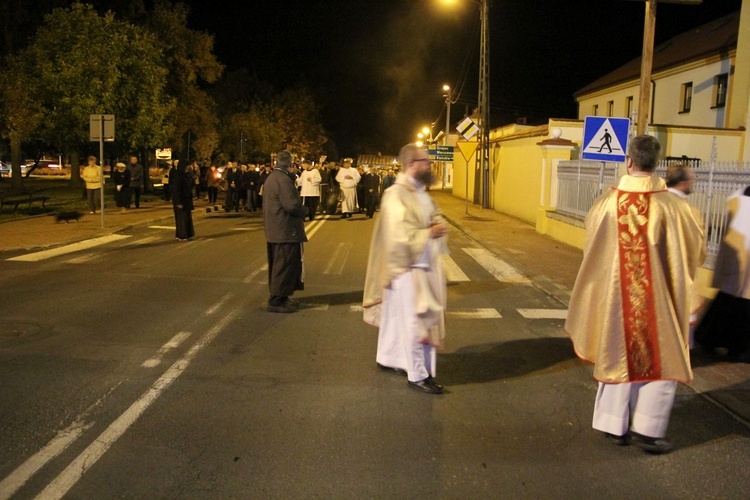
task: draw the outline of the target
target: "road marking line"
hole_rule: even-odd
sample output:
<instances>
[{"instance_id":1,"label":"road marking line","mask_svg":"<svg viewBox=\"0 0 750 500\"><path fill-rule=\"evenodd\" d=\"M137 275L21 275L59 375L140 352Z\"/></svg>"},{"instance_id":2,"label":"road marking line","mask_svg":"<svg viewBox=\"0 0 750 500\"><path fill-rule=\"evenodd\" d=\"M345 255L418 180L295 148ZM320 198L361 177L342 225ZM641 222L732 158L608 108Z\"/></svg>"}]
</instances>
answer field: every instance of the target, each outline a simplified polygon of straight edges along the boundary
<instances>
[{"instance_id":1,"label":"road marking line","mask_svg":"<svg viewBox=\"0 0 750 500\"><path fill-rule=\"evenodd\" d=\"M89 253L91 254L86 254L64 261L64 263L69 264L80 264L88 262L100 256L102 254Z\"/></svg>"},{"instance_id":2,"label":"road marking line","mask_svg":"<svg viewBox=\"0 0 750 500\"><path fill-rule=\"evenodd\" d=\"M325 219L316 219L306 226L309 231L305 232L308 240L312 239L313 235L321 228L325 221Z\"/></svg>"},{"instance_id":3,"label":"road marking line","mask_svg":"<svg viewBox=\"0 0 750 500\"><path fill-rule=\"evenodd\" d=\"M470 309L465 309L453 311L447 311L446 316L454 318L465 319L498 319L502 317L498 311L494 308L476 308Z\"/></svg>"},{"instance_id":4,"label":"road marking line","mask_svg":"<svg viewBox=\"0 0 750 500\"><path fill-rule=\"evenodd\" d=\"M192 334L189 332L180 332L158 350L156 356L155 356L143 362L141 366L145 368L151 368L160 364L162 357L172 349L177 347Z\"/></svg>"},{"instance_id":5,"label":"road marking line","mask_svg":"<svg viewBox=\"0 0 750 500\"><path fill-rule=\"evenodd\" d=\"M446 280L450 282L471 281L468 277L460 268L456 263L450 256L446 254L442 254L441 256L446 276Z\"/></svg>"},{"instance_id":6,"label":"road marking line","mask_svg":"<svg viewBox=\"0 0 750 500\"><path fill-rule=\"evenodd\" d=\"M446 316L461 319L497 319L502 318L501 314L494 308L466 308L468 309L450 310L446 312ZM364 309L362 305L350 305L350 311L353 312L362 313Z\"/></svg>"},{"instance_id":7,"label":"road marking line","mask_svg":"<svg viewBox=\"0 0 750 500\"><path fill-rule=\"evenodd\" d=\"M530 282L529 278L522 275L519 271L509 264L493 255L488 251L484 249L474 248L463 248L463 251L467 253L499 281L513 283L525 283Z\"/></svg>"},{"instance_id":8,"label":"road marking line","mask_svg":"<svg viewBox=\"0 0 750 500\"><path fill-rule=\"evenodd\" d=\"M131 246L143 245L155 241L160 240L160 238L153 236L149 236L130 243Z\"/></svg>"},{"instance_id":9,"label":"road marking line","mask_svg":"<svg viewBox=\"0 0 750 500\"><path fill-rule=\"evenodd\" d=\"M75 419L71 425L61 431L37 453L30 457L12 473L0 482L0 500L7 500L34 475L51 460L57 456L66 449L96 422L84 423L93 409L101 405L104 400L117 389L122 382L118 382L108 390L106 394L97 400Z\"/></svg>"},{"instance_id":10,"label":"road marking line","mask_svg":"<svg viewBox=\"0 0 750 500\"><path fill-rule=\"evenodd\" d=\"M566 319L568 310L566 309L516 309L524 318L531 319Z\"/></svg>"},{"instance_id":11,"label":"road marking line","mask_svg":"<svg viewBox=\"0 0 750 500\"><path fill-rule=\"evenodd\" d=\"M38 471L50 461L56 457L95 423L86 424L76 421L67 428L58 432L56 436L43 448L28 459L12 473L0 482L0 500L7 500L33 476Z\"/></svg>"},{"instance_id":12,"label":"road marking line","mask_svg":"<svg viewBox=\"0 0 750 500\"><path fill-rule=\"evenodd\" d=\"M42 491L38 497L46 500L62 498L81 478L85 472L91 469L94 465L127 430L188 367L195 356L215 338L238 314L238 310L233 310L223 317L196 342L181 359L177 361L137 400L101 434Z\"/></svg>"},{"instance_id":13,"label":"road marking line","mask_svg":"<svg viewBox=\"0 0 750 500\"><path fill-rule=\"evenodd\" d=\"M301 302L299 310L310 311L327 311L329 308L329 304L323 304L307 303Z\"/></svg>"},{"instance_id":14,"label":"road marking line","mask_svg":"<svg viewBox=\"0 0 750 500\"><path fill-rule=\"evenodd\" d=\"M207 316L215 313L226 301L232 297L233 293L229 292L224 296L216 303L210 307L204 312L204 316Z\"/></svg>"},{"instance_id":15,"label":"road marking line","mask_svg":"<svg viewBox=\"0 0 750 500\"><path fill-rule=\"evenodd\" d=\"M243 283L249 283L260 273L268 270L268 262L261 267L252 272L252 273L245 278L243 279Z\"/></svg>"},{"instance_id":16,"label":"road marking line","mask_svg":"<svg viewBox=\"0 0 750 500\"><path fill-rule=\"evenodd\" d=\"M38 261L82 250L131 237L127 235L112 234L75 243L52 249L31 253L7 259L9 261L26 261L31 262Z\"/></svg>"},{"instance_id":17,"label":"road marking line","mask_svg":"<svg viewBox=\"0 0 750 500\"><path fill-rule=\"evenodd\" d=\"M351 242L340 242L329 260L328 264L323 273L324 274L341 274L352 247Z\"/></svg>"},{"instance_id":18,"label":"road marking line","mask_svg":"<svg viewBox=\"0 0 750 500\"><path fill-rule=\"evenodd\" d=\"M155 225L151 226L148 226L149 229L165 229L175 230L176 228L177 227L173 226Z\"/></svg>"},{"instance_id":19,"label":"road marking line","mask_svg":"<svg viewBox=\"0 0 750 500\"><path fill-rule=\"evenodd\" d=\"M256 231L260 229L259 227L246 228L238 227L233 227L235 228L231 228L231 230L238 231Z\"/></svg>"}]
</instances>

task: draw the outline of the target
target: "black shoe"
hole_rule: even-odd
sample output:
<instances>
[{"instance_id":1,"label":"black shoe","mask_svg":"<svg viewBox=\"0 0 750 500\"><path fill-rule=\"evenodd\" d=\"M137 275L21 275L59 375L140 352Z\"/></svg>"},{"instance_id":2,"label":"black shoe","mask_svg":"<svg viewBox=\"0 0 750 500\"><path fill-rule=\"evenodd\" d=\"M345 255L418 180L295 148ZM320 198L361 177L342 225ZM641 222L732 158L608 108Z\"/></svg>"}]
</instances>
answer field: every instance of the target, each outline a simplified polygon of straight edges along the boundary
<instances>
[{"instance_id":1,"label":"black shoe","mask_svg":"<svg viewBox=\"0 0 750 500\"><path fill-rule=\"evenodd\" d=\"M619 435L608 433L605 432L604 435L607 439L611 440L615 445L620 446L627 446L628 444L627 436L625 435Z\"/></svg>"},{"instance_id":2,"label":"black shoe","mask_svg":"<svg viewBox=\"0 0 750 500\"><path fill-rule=\"evenodd\" d=\"M654 438L646 436L630 431L627 436L627 440L628 444L635 446L651 454L663 454L672 450L673 446L670 442L663 438Z\"/></svg>"},{"instance_id":3,"label":"black shoe","mask_svg":"<svg viewBox=\"0 0 750 500\"><path fill-rule=\"evenodd\" d=\"M300 302L298 300L290 298L289 297L285 303L285 305L289 305L289 306L297 308L300 306Z\"/></svg>"},{"instance_id":4,"label":"black shoe","mask_svg":"<svg viewBox=\"0 0 750 500\"><path fill-rule=\"evenodd\" d=\"M445 389L441 385L436 383L432 377L426 377L428 378L416 382L408 381L408 386L417 390L430 394L443 394Z\"/></svg>"},{"instance_id":5,"label":"black shoe","mask_svg":"<svg viewBox=\"0 0 750 500\"><path fill-rule=\"evenodd\" d=\"M296 308L285 303L284 305L278 306L268 306L267 309L268 312L281 313L292 313L297 311L297 308Z\"/></svg>"},{"instance_id":6,"label":"black shoe","mask_svg":"<svg viewBox=\"0 0 750 500\"><path fill-rule=\"evenodd\" d=\"M402 376L406 376L407 372L405 370L398 368L386 366L379 363L376 363L378 368L384 371L390 371L394 373Z\"/></svg>"}]
</instances>

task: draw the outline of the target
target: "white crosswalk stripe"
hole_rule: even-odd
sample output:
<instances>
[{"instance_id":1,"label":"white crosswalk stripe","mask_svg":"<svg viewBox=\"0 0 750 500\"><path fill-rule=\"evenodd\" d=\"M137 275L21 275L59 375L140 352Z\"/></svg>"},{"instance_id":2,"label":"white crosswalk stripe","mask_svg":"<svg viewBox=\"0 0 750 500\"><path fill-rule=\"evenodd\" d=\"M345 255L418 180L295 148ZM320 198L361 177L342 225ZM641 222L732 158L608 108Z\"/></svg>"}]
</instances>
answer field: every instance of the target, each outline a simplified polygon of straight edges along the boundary
<instances>
[{"instance_id":1,"label":"white crosswalk stripe","mask_svg":"<svg viewBox=\"0 0 750 500\"><path fill-rule=\"evenodd\" d=\"M461 282L470 281L470 278L465 274L451 257L447 254L443 254L442 257L443 264L447 282Z\"/></svg>"},{"instance_id":2,"label":"white crosswalk stripe","mask_svg":"<svg viewBox=\"0 0 750 500\"><path fill-rule=\"evenodd\" d=\"M509 264L495 256L485 249L473 248L462 248L468 254L499 281L511 283L526 283L530 282L529 278L520 273L519 271Z\"/></svg>"},{"instance_id":3,"label":"white crosswalk stripe","mask_svg":"<svg viewBox=\"0 0 750 500\"><path fill-rule=\"evenodd\" d=\"M531 319L566 319L568 310L554 309L516 309L524 318Z\"/></svg>"},{"instance_id":4,"label":"white crosswalk stripe","mask_svg":"<svg viewBox=\"0 0 750 500\"><path fill-rule=\"evenodd\" d=\"M9 261L18 261L35 262L70 253L91 248L130 237L125 235L112 234L79 242L48 250L30 253L7 259Z\"/></svg>"}]
</instances>

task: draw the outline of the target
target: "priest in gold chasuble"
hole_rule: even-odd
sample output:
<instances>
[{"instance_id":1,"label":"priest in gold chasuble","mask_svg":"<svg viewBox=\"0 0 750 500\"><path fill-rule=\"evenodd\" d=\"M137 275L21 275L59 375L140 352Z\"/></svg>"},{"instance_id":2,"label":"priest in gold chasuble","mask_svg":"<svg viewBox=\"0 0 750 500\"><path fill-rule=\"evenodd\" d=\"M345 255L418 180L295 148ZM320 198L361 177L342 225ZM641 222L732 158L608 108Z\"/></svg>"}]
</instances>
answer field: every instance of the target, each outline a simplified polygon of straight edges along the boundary
<instances>
[{"instance_id":1,"label":"priest in gold chasuble","mask_svg":"<svg viewBox=\"0 0 750 500\"><path fill-rule=\"evenodd\" d=\"M668 192L664 181L653 174L660 152L660 144L651 136L637 136L631 143L627 160L629 173L621 178L617 188L597 199L586 217L586 236L583 259L572 294L565 329L579 358L594 364L594 378L600 382L595 407L593 427L621 444L633 444L655 453L668 451L671 445L664 439L677 383L692 381L688 340L692 282L697 268L705 256L702 227L687 203Z\"/></svg>"}]
</instances>

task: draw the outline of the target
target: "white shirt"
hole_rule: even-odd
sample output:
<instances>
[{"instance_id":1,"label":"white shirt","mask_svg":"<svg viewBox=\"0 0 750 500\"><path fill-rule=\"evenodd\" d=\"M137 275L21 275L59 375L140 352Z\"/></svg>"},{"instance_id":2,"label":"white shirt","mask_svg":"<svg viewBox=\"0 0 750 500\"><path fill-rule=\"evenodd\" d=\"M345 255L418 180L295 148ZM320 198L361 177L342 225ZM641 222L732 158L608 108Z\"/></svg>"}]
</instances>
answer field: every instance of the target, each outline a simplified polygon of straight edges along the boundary
<instances>
[{"instance_id":1,"label":"white shirt","mask_svg":"<svg viewBox=\"0 0 750 500\"><path fill-rule=\"evenodd\" d=\"M296 181L297 186L301 188L300 196L314 196L316 197L320 195L320 189L321 177L319 171L316 169L311 169L309 170L303 170Z\"/></svg>"}]
</instances>

